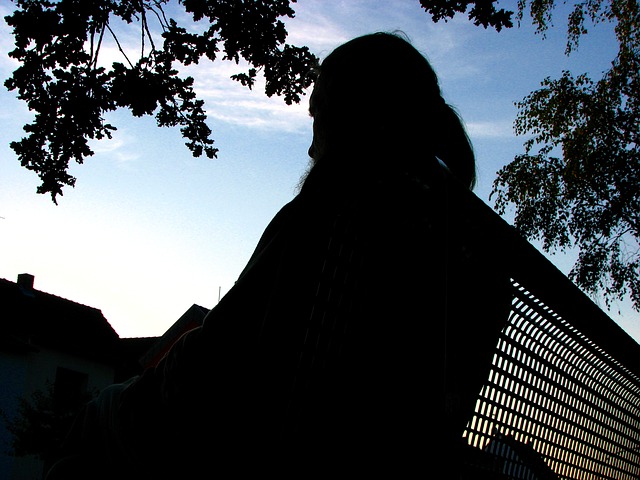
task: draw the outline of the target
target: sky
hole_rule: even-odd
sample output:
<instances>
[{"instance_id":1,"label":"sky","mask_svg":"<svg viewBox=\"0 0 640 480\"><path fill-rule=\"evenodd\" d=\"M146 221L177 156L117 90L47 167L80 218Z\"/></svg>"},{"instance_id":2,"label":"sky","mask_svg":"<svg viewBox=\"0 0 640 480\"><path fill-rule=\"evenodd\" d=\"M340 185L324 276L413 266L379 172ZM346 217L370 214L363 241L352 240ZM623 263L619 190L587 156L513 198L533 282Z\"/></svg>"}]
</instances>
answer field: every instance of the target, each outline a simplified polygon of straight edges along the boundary
<instances>
[{"instance_id":1,"label":"sky","mask_svg":"<svg viewBox=\"0 0 640 480\"><path fill-rule=\"evenodd\" d=\"M295 196L299 179L307 167L312 124L307 109L308 96L290 107L279 97L268 98L258 86L251 91L228 78L242 69L233 63L215 61L184 70L195 79L195 91L204 102L219 158L193 158L178 130L157 127L152 117L136 118L126 111L107 114L107 121L118 127L113 139L92 143L95 155L69 170L77 179L75 188L66 188L56 207L49 196L36 194L39 177L21 166L8 144L23 137L22 127L33 119L25 104L0 86L0 278L15 281L19 273L33 274L34 288L99 309L121 337L155 336L162 335L193 303L211 309L234 284L266 226L278 210ZM565 56L566 37L564 7L557 8L554 24L544 37L535 33L528 16L518 26L498 32L473 25L464 15L435 25L416 0L301 0L293 4L297 16L286 20L289 44L306 45L321 59L346 40L375 31L402 31L427 58L437 72L445 100L454 106L463 119L476 152L479 178L475 193L488 204L495 173L522 151L525 138L514 135L515 103L540 86L545 77L557 78L565 70L599 76L615 57L616 43L610 25L592 27L575 54ZM608 311L600 299L594 299L627 333L640 342L640 315L623 302ZM18 65L6 55L13 47L11 31L3 20L0 24L0 78L7 79ZM571 252L546 255L561 271L568 274L574 258ZM114 45L102 47L101 63L121 60ZM120 39L126 49L135 45L137 32L122 30ZM0 17L10 14L14 6L9 0L0 0ZM515 0L502 3L503 7L514 8Z\"/></svg>"}]
</instances>

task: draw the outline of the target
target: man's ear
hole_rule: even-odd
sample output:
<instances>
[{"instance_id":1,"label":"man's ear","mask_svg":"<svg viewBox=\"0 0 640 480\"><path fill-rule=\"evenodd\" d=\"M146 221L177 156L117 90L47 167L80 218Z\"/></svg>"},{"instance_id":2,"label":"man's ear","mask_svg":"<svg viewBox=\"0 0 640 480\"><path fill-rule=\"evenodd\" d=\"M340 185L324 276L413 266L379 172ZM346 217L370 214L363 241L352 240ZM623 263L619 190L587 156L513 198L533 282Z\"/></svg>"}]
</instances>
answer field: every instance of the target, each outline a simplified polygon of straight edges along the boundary
<instances>
[{"instance_id":1,"label":"man's ear","mask_svg":"<svg viewBox=\"0 0 640 480\"><path fill-rule=\"evenodd\" d=\"M308 152L308 156L313 159L317 158L316 157L316 154L315 141L313 138L312 141L309 147Z\"/></svg>"}]
</instances>

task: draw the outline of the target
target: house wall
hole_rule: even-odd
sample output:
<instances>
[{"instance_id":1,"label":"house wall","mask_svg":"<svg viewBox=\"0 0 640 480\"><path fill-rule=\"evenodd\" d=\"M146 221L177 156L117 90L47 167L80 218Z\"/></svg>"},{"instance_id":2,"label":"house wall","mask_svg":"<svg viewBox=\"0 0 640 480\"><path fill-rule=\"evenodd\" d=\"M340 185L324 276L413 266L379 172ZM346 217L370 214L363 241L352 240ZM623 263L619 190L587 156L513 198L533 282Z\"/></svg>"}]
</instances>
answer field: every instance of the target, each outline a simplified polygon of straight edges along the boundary
<instances>
[{"instance_id":1,"label":"house wall","mask_svg":"<svg viewBox=\"0 0 640 480\"><path fill-rule=\"evenodd\" d=\"M48 384L53 385L58 367L87 374L87 391L96 392L108 385L113 384L115 371L112 366L49 349L41 349L37 352L17 353L0 352L0 376L2 383L0 390L0 408L8 415L12 417L16 415L19 397L30 398L33 392L40 390L46 391ZM41 480L43 465L38 458L25 457L19 458L8 455L8 451L12 437L3 422L0 426L0 479L7 480Z\"/></svg>"},{"instance_id":2,"label":"house wall","mask_svg":"<svg viewBox=\"0 0 640 480\"><path fill-rule=\"evenodd\" d=\"M27 365L24 354L19 354L7 353L0 351L0 378L2 379L0 391L0 410L6 415L10 417L15 416L17 407L16 397L22 394L25 390L25 384ZM11 478L10 474L13 463L13 458L8 455L7 451L10 447L11 435L7 430L3 420L0 424L0 478L7 479Z\"/></svg>"}]
</instances>

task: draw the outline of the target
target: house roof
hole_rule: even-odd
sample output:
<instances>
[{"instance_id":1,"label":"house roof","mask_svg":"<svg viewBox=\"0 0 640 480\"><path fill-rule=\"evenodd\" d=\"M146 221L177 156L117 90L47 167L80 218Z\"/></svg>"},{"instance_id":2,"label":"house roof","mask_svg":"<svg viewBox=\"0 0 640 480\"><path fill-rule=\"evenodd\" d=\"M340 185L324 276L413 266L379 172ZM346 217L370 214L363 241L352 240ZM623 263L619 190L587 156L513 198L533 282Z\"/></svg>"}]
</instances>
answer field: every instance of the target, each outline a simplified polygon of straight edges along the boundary
<instances>
[{"instance_id":1,"label":"house roof","mask_svg":"<svg viewBox=\"0 0 640 480\"><path fill-rule=\"evenodd\" d=\"M54 348L90 358L108 360L113 358L119 337L100 310L63 298L33 288L33 276L26 274L20 274L17 283L0 278L0 304L3 310L0 326L0 348L19 351L37 350L42 347Z\"/></svg>"},{"instance_id":2,"label":"house roof","mask_svg":"<svg viewBox=\"0 0 640 480\"><path fill-rule=\"evenodd\" d=\"M141 365L145 368L155 366L171 347L183 334L192 329L202 325L205 317L210 310L194 303L145 353L139 360Z\"/></svg>"},{"instance_id":3,"label":"house roof","mask_svg":"<svg viewBox=\"0 0 640 480\"><path fill-rule=\"evenodd\" d=\"M141 355L153 348L160 338L159 337L140 337L120 338L118 342L118 356L122 362L117 366L115 378L115 382L121 382L129 378L142 372L145 366L140 360Z\"/></svg>"}]
</instances>

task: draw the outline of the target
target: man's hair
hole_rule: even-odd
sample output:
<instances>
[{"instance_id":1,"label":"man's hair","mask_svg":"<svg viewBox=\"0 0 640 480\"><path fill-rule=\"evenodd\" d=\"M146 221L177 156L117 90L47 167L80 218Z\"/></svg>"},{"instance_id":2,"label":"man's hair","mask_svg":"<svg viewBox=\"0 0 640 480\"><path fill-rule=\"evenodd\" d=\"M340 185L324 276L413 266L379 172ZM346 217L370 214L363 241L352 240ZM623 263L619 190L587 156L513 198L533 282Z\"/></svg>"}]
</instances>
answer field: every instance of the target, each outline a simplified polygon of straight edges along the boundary
<instances>
[{"instance_id":1,"label":"man's hair","mask_svg":"<svg viewBox=\"0 0 640 480\"><path fill-rule=\"evenodd\" d=\"M315 123L314 141L322 142L325 156L340 155L379 156L405 162L420 162L437 157L444 162L456 177L470 188L474 186L476 177L475 160L472 147L459 116L442 98L437 76L426 58L400 34L379 32L355 38L338 47L323 60L310 102L310 111Z\"/></svg>"}]
</instances>

